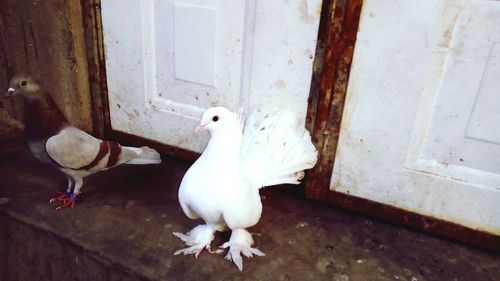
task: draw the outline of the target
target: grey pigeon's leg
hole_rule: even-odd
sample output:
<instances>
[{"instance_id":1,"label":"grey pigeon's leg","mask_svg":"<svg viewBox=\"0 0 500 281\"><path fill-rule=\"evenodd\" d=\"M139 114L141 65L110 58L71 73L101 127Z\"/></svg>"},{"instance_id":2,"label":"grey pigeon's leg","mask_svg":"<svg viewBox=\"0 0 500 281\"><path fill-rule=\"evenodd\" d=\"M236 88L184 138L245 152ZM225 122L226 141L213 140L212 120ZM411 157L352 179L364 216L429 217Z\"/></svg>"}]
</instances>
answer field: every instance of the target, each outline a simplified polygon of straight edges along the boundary
<instances>
[{"instance_id":1,"label":"grey pigeon's leg","mask_svg":"<svg viewBox=\"0 0 500 281\"><path fill-rule=\"evenodd\" d=\"M74 200L76 200L76 197L80 194L80 190L83 185L83 179L80 177L74 179L74 187L71 198Z\"/></svg>"},{"instance_id":2,"label":"grey pigeon's leg","mask_svg":"<svg viewBox=\"0 0 500 281\"><path fill-rule=\"evenodd\" d=\"M67 176L68 182L67 188L65 192L57 192L58 194L57 196L53 197L49 200L49 203L54 203L52 202L60 201L64 202L68 200L71 195L74 185L75 182L74 181L70 176Z\"/></svg>"},{"instance_id":3,"label":"grey pigeon's leg","mask_svg":"<svg viewBox=\"0 0 500 281\"><path fill-rule=\"evenodd\" d=\"M51 203L55 201L62 201L62 204L60 206L56 207L56 210L60 210L69 207L74 208L79 197L80 190L83 184L83 179L80 177L74 178L68 177L68 188L66 193L60 193L60 195L51 199L50 202Z\"/></svg>"},{"instance_id":4,"label":"grey pigeon's leg","mask_svg":"<svg viewBox=\"0 0 500 281\"><path fill-rule=\"evenodd\" d=\"M66 192L67 194L71 194L72 190L73 190L74 184L75 183L73 179L69 176L67 176L68 182L68 184Z\"/></svg>"}]
</instances>

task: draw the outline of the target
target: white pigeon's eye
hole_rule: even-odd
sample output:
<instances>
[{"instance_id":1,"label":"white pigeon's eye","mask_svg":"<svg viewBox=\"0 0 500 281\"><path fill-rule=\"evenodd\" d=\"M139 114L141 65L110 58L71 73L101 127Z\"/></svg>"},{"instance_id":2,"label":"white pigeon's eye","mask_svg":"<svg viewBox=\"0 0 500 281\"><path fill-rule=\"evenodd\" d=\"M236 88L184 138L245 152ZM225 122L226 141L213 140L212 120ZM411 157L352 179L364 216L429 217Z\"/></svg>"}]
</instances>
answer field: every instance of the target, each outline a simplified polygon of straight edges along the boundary
<instances>
[{"instance_id":1,"label":"white pigeon's eye","mask_svg":"<svg viewBox=\"0 0 500 281\"><path fill-rule=\"evenodd\" d=\"M219 117L217 116L215 116L212 118L213 122L217 122L219 119Z\"/></svg>"},{"instance_id":2,"label":"white pigeon's eye","mask_svg":"<svg viewBox=\"0 0 500 281\"><path fill-rule=\"evenodd\" d=\"M26 86L27 85L27 81L23 80L24 81L21 81L20 85L22 86Z\"/></svg>"}]
</instances>

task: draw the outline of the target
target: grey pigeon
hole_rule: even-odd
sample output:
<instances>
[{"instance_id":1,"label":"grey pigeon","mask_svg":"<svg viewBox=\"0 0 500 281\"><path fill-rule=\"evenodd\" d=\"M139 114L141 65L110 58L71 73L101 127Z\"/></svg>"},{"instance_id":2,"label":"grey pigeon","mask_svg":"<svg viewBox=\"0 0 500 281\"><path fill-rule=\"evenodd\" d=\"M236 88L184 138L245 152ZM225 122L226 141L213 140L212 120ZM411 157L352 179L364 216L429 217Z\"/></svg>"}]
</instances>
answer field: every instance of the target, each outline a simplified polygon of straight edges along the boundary
<instances>
[{"instance_id":1,"label":"grey pigeon","mask_svg":"<svg viewBox=\"0 0 500 281\"><path fill-rule=\"evenodd\" d=\"M60 209L68 207L74 208L76 202L80 195L84 177L123 164L156 164L161 163L160 154L153 149L146 147L139 148L122 146L116 142L98 139L74 126L69 123L48 92L43 89L40 84L33 77L20 75L12 78L6 96L20 96L24 98L25 110L24 120L27 140L29 147L34 157L44 163L50 164L56 167L67 176L68 180L66 191L51 199L50 202L60 201L63 203L55 209Z\"/></svg>"},{"instance_id":2,"label":"grey pigeon","mask_svg":"<svg viewBox=\"0 0 500 281\"><path fill-rule=\"evenodd\" d=\"M182 180L178 195L183 212L191 219L201 218L206 224L197 226L185 234L174 232L188 247L177 251L173 254L194 254L196 258L202 250L206 249L211 253L221 253L225 248L229 248L226 258L233 261L240 271L243 267L241 254L248 257L265 255L259 249L251 247L254 242L251 235L246 229L254 225L259 221L262 211L262 205L259 191L260 187L282 184L298 184L304 176L304 170L312 168L317 160L317 151L311 141L310 134L291 112L285 109L259 109L250 115L243 129L241 113L232 112L223 107L212 107L204 113L196 131L209 131L211 138L203 153L189 169ZM232 231L230 239L215 251L211 250L210 245L216 231L222 231L227 227Z\"/></svg>"}]
</instances>

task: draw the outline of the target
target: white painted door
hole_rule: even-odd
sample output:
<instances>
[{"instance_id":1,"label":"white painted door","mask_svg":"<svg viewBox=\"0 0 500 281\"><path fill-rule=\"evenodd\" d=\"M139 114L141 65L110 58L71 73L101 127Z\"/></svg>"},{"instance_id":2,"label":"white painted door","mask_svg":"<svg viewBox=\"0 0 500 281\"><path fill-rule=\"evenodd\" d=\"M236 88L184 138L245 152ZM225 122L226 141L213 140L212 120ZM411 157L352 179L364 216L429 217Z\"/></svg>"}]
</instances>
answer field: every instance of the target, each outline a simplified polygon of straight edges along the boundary
<instances>
[{"instance_id":1,"label":"white painted door","mask_svg":"<svg viewBox=\"0 0 500 281\"><path fill-rule=\"evenodd\" d=\"M111 123L113 129L133 134L192 151L202 152L208 137L193 136L193 131L203 111L210 106L222 105L234 110L241 107L247 110L258 104L272 104L289 107L298 112L303 120L305 119L321 6L321 0L292 0L288 1L242 0L102 0L102 12Z\"/></svg>"},{"instance_id":2,"label":"white painted door","mask_svg":"<svg viewBox=\"0 0 500 281\"><path fill-rule=\"evenodd\" d=\"M475 0L453 1L397 1L369 0L364 3L351 74L331 185L331 189L380 202L500 235L500 1Z\"/></svg>"}]
</instances>

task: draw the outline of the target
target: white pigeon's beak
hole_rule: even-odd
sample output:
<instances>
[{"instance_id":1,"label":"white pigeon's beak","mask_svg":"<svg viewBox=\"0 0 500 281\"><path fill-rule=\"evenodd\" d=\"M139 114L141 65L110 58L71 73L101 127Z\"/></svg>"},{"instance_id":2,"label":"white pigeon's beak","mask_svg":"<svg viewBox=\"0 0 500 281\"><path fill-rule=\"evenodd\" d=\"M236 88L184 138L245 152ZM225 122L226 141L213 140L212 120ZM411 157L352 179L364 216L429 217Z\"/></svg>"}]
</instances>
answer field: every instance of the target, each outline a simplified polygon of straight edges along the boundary
<instances>
[{"instance_id":1,"label":"white pigeon's beak","mask_svg":"<svg viewBox=\"0 0 500 281\"><path fill-rule=\"evenodd\" d=\"M15 89L13 88L8 88L7 93L6 92L5 97L7 97L7 98L12 96L15 91Z\"/></svg>"},{"instance_id":2,"label":"white pigeon's beak","mask_svg":"<svg viewBox=\"0 0 500 281\"><path fill-rule=\"evenodd\" d=\"M195 129L194 131L196 135L197 134L200 132L205 130L207 128L205 128L208 123L200 123Z\"/></svg>"}]
</instances>

